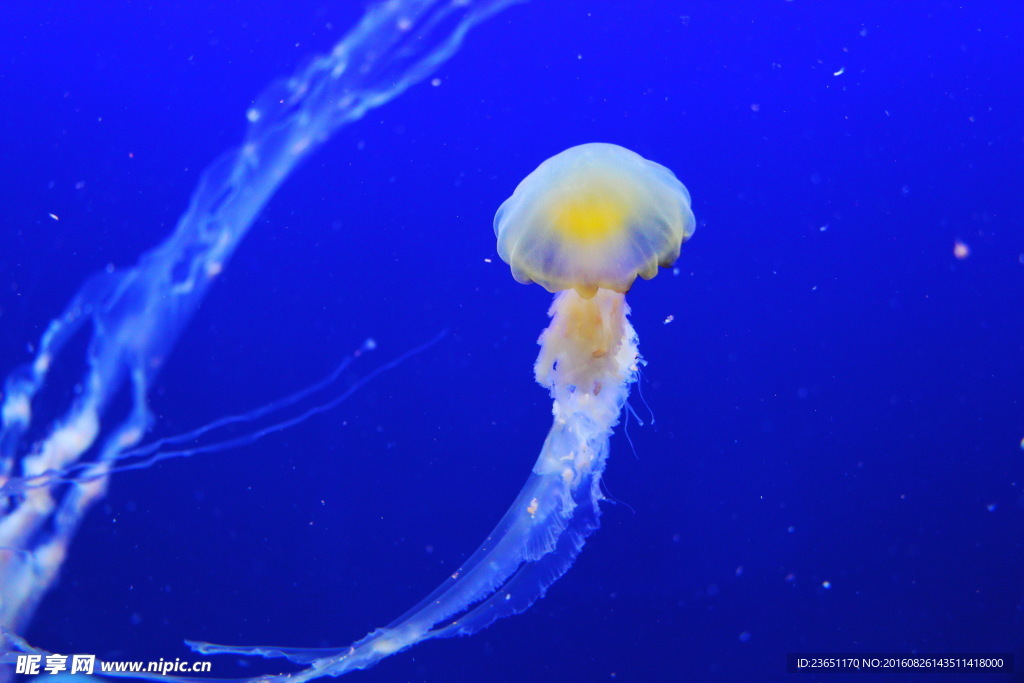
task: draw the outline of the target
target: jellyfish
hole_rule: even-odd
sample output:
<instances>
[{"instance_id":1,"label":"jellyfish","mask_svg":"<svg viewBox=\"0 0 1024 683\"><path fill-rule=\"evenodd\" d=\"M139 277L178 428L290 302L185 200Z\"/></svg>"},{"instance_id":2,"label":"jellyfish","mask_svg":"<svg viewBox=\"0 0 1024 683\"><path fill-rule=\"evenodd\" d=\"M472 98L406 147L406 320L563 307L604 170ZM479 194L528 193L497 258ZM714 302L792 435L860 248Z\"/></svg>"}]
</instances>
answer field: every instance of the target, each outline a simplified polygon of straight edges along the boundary
<instances>
[{"instance_id":1,"label":"jellyfish","mask_svg":"<svg viewBox=\"0 0 1024 683\"><path fill-rule=\"evenodd\" d=\"M86 281L45 331L32 361L8 375L0 412L0 632L0 662L10 663L14 652L46 654L17 635L57 575L84 514L104 494L111 474L134 463L144 467L160 459L163 445L171 444L170 455L189 455L200 450L176 446L221 424L247 421L293 404L306 390L261 408L155 444L143 442L154 421L146 405L149 391L184 327L270 197L298 164L342 127L400 94L453 54L470 28L514 0L386 0L370 8L360 23L327 54L315 59L288 79L270 85L246 114L249 124L244 144L221 155L202 174L189 207L170 236L128 268L106 270ZM306 667L297 672L258 679L296 682L363 669L425 640L474 634L498 619L525 611L567 571L598 524L609 442L641 362L625 296L638 276L647 280L674 260L695 226L688 192L669 170L617 145L592 143L568 149L539 165L498 209L494 222L499 254L520 283L537 283L555 294L533 374L553 399L553 423L523 489L482 545L434 591L398 619L344 648L305 648L188 643L197 652L281 657ZM35 425L32 414L55 361L67 354L68 341L89 325L82 377L66 409L48 405L46 412L62 415L51 425ZM119 423L108 414L118 396L126 398L128 413ZM213 450L236 444L222 441Z\"/></svg>"},{"instance_id":2,"label":"jellyfish","mask_svg":"<svg viewBox=\"0 0 1024 683\"><path fill-rule=\"evenodd\" d=\"M310 649L266 646L244 647L195 642L189 644L202 654L241 654L285 658L308 667L300 672L258 679L293 683L365 668L425 640L474 634L500 618L526 611L571 566L590 534L599 527L602 477L608 457L610 437L637 376L640 358L625 296L638 276L647 279L675 261L695 225L688 191L670 170L618 145L591 143L572 147L548 159L526 177L497 211L494 222L499 254L520 283L536 282L556 295L548 312L551 322L539 337L540 352L533 370L537 381L553 398L553 423L523 489L482 545L434 591L396 620L347 647Z\"/></svg>"}]
</instances>

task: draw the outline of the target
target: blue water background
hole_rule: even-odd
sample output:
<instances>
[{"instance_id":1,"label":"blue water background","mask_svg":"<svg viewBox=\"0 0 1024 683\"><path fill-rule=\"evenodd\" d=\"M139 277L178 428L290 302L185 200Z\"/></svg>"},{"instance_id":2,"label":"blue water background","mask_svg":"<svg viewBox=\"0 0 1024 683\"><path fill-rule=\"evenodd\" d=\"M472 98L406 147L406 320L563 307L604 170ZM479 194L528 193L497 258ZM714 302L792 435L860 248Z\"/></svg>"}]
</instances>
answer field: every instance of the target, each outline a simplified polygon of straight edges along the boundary
<instances>
[{"instance_id":1,"label":"blue water background","mask_svg":"<svg viewBox=\"0 0 1024 683\"><path fill-rule=\"evenodd\" d=\"M268 401L319 378L371 335L380 348L354 365L347 382L447 328L443 341L368 385L337 410L249 447L119 475L83 525L58 584L42 605L27 636L42 647L119 659L191 658L181 639L318 646L346 644L391 620L438 584L488 533L524 482L550 423L550 403L530 374L550 295L515 283L496 255L490 221L497 206L538 162L571 145L597 140L622 144L673 169L690 190L699 227L674 270L637 285L629 297L647 366L632 404L647 424L613 438L604 521L574 566L533 609L471 638L423 644L355 677L368 681L785 681L785 653L796 651L1015 651L1024 670L1024 452L1024 161L1023 10L1014 2L537 2L515 6L472 32L460 53L424 83L344 130L290 178L259 219L179 342L151 397L159 434L173 434ZM207 162L242 139L245 109L267 83L328 48L360 17L362 4L316 0L254 3L234 0L216 3L11 3L0 20L0 367L17 365L84 278L108 264L128 265L172 230ZM215 675L273 671L216 659ZM954 258L957 240L970 247L967 259ZM895 673L872 680L923 680Z\"/></svg>"}]
</instances>

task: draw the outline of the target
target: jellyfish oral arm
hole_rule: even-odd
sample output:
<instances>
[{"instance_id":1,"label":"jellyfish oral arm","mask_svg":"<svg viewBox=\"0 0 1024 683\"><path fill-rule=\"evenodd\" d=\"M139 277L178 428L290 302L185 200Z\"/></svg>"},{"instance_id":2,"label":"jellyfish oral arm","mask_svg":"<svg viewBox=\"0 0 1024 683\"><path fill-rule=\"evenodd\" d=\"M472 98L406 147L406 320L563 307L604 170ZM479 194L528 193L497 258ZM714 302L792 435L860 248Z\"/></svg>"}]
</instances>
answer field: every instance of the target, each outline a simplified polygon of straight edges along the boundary
<instances>
[{"instance_id":1,"label":"jellyfish oral arm","mask_svg":"<svg viewBox=\"0 0 1024 683\"><path fill-rule=\"evenodd\" d=\"M500 618L526 611L571 566L587 538L599 525L601 493L600 480L606 464L610 436L637 375L638 355L635 332L626 317L628 310L622 294L602 289L586 300L571 289L558 294L550 311L552 322L540 337L541 350L535 368L537 379L552 394L554 421L525 487L484 543L430 595L387 627L375 630L349 647L328 650L274 647L239 647L190 642L195 651L205 654L242 654L285 658L310 667L303 671L278 678L293 682L367 668L388 656L429 639L474 634Z\"/></svg>"}]
</instances>

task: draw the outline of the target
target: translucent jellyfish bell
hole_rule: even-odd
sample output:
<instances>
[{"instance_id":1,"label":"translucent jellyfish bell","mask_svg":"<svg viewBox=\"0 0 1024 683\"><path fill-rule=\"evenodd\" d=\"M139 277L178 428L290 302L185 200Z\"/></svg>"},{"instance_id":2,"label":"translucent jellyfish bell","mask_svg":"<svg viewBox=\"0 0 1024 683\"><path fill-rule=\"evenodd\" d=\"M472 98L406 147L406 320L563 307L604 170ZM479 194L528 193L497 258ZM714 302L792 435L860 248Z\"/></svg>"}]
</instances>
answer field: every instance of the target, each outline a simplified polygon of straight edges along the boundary
<instances>
[{"instance_id":1,"label":"translucent jellyfish bell","mask_svg":"<svg viewBox=\"0 0 1024 683\"><path fill-rule=\"evenodd\" d=\"M585 298L591 298L599 288L627 292L638 275L648 280L656 275L658 266L671 266L679 256L680 246L694 232L695 224L688 191L669 169L620 146L606 143L589 143L570 148L544 161L518 185L513 194L499 208L493 221L500 257L510 265L515 279L523 283L536 282L552 293L572 288Z\"/></svg>"}]
</instances>

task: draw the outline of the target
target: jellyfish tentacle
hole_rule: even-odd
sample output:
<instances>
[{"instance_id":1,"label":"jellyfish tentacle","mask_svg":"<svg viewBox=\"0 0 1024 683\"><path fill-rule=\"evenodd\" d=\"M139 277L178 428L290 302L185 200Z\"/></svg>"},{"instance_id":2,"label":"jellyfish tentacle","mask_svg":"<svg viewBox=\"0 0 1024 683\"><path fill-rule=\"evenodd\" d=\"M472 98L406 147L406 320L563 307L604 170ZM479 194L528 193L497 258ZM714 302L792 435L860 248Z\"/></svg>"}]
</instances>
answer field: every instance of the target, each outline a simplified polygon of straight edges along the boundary
<instances>
[{"instance_id":1,"label":"jellyfish tentacle","mask_svg":"<svg viewBox=\"0 0 1024 683\"><path fill-rule=\"evenodd\" d=\"M343 391L313 404L290 416L280 416L288 409L333 385L355 360L377 346L371 338L343 360L328 374L310 385L244 413L219 418L207 424L183 433L165 437L125 450L107 448L102 452L110 454L106 461L73 461L62 469L49 469L27 477L10 478L0 486L0 494L9 495L63 483L82 484L117 473L147 468L164 460L221 452L250 445L270 434L286 430L303 423L313 417L335 408L380 375L436 345L448 332L443 330L432 338L353 380ZM274 421L234 436L190 446L182 445L229 426L250 424L271 416ZM136 401L136 410L145 404L141 401ZM126 446L125 439L121 436L120 447ZM140 422L140 417L128 424Z\"/></svg>"},{"instance_id":2,"label":"jellyfish tentacle","mask_svg":"<svg viewBox=\"0 0 1024 683\"><path fill-rule=\"evenodd\" d=\"M0 628L17 631L24 627L40 599L55 579L75 529L89 505L100 497L119 457L137 445L152 421L146 407L146 393L190 318L266 203L295 167L340 128L393 99L455 53L469 29L516 0L385 0L372 5L359 23L329 53L311 60L291 77L271 84L246 114L249 123L243 144L219 156L202 174L188 206L171 234L127 269L110 268L85 281L62 314L49 324L32 363L14 371L5 383L0 412L0 488L0 526ZM67 350L64 345L88 322L92 327L80 373L82 393L65 386L73 397L67 405L46 406L45 412L62 413L54 425L41 428L33 423L33 405L45 383L56 384L64 376L49 378L49 369ZM110 403L122 393L129 395L129 415L120 423L108 416ZM25 486L31 479L55 476L50 482L72 486ZM88 463L66 482L59 475L77 463Z\"/></svg>"},{"instance_id":3,"label":"jellyfish tentacle","mask_svg":"<svg viewBox=\"0 0 1024 683\"><path fill-rule=\"evenodd\" d=\"M541 338L542 348L537 361L537 373L552 394L554 421L528 480L504 516L480 547L434 591L396 620L347 647L310 649L273 646L234 646L192 641L188 645L201 654L240 654L284 659L310 667L303 671L270 679L292 683L368 668L387 657L423 641L476 633L500 618L522 612L543 596L549 587L569 569L586 540L599 525L601 493L600 480L607 461L610 438L637 372L638 353L635 332L625 316L629 313L622 294L602 289L589 301L571 290L560 293L551 309L552 322ZM606 348L601 357L594 357L592 345L576 338L576 324L580 318L593 319L595 315L607 324L597 336Z\"/></svg>"}]
</instances>

